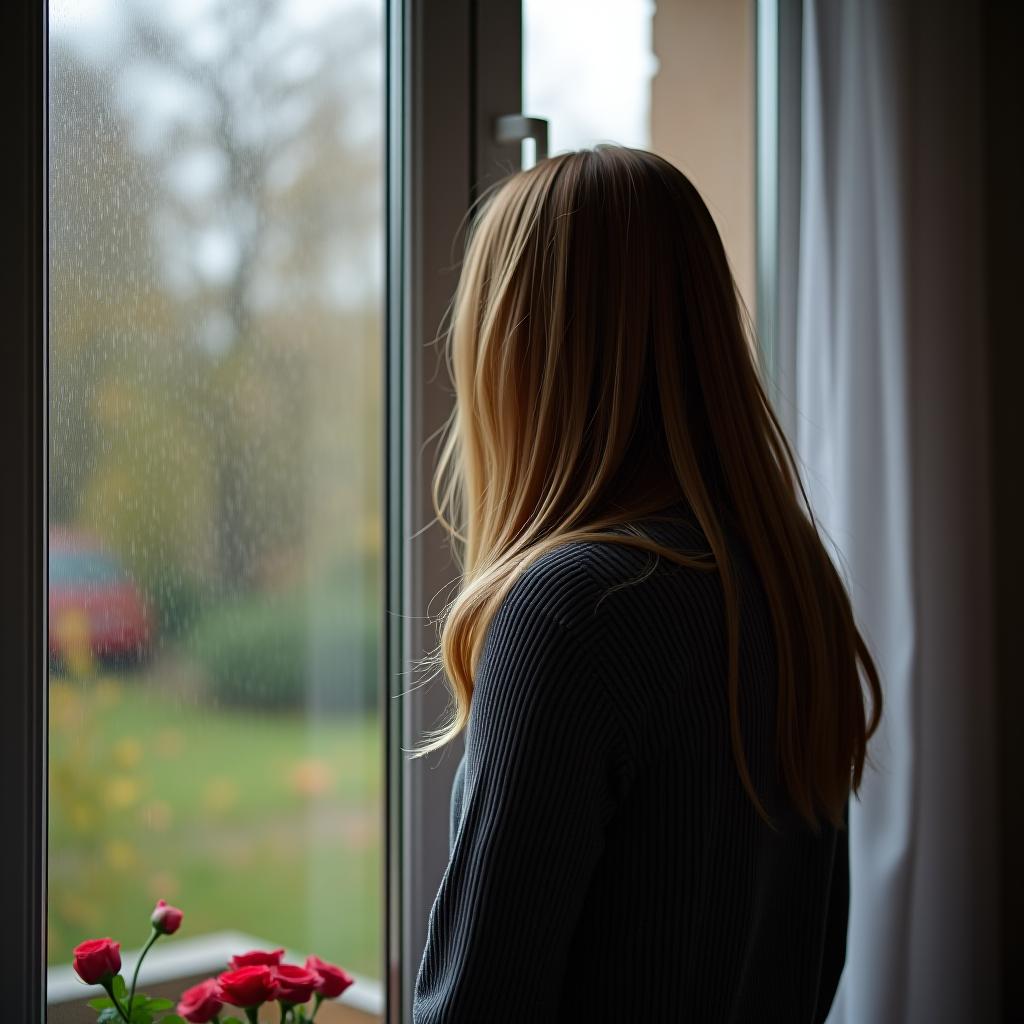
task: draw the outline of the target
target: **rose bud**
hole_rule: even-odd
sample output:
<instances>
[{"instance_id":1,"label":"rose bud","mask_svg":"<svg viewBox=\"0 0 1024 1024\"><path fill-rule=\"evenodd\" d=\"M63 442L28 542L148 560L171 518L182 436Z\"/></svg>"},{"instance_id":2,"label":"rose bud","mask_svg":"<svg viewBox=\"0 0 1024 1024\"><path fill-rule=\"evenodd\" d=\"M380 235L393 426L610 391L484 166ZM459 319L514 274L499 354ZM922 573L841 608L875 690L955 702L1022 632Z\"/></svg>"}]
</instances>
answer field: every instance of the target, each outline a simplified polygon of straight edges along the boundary
<instances>
[{"instance_id":1,"label":"rose bud","mask_svg":"<svg viewBox=\"0 0 1024 1024\"><path fill-rule=\"evenodd\" d=\"M354 980L343 968L326 962L312 955L306 958L305 967L314 972L318 977L319 981L315 991L321 996L327 998L334 998L340 995L350 986L354 984Z\"/></svg>"},{"instance_id":2,"label":"rose bud","mask_svg":"<svg viewBox=\"0 0 1024 1024\"><path fill-rule=\"evenodd\" d=\"M176 1009L178 1014L192 1024L206 1024L216 1019L223 1005L220 995L220 989L217 981L212 978L184 991Z\"/></svg>"},{"instance_id":3,"label":"rose bud","mask_svg":"<svg viewBox=\"0 0 1024 1024\"><path fill-rule=\"evenodd\" d=\"M74 948L73 968L82 980L90 984L100 984L109 980L119 972L121 967L120 944L109 938L87 940Z\"/></svg>"},{"instance_id":4,"label":"rose bud","mask_svg":"<svg viewBox=\"0 0 1024 1024\"><path fill-rule=\"evenodd\" d=\"M256 1007L277 997L278 988L270 966L265 965L252 965L242 967L236 970L223 973L217 979L221 1000L235 1006L247 1009Z\"/></svg>"},{"instance_id":5,"label":"rose bud","mask_svg":"<svg viewBox=\"0 0 1024 1024\"><path fill-rule=\"evenodd\" d=\"M180 927L183 917L183 913L180 909L167 904L165 900L159 899L151 916L151 923L156 930L166 935L174 934Z\"/></svg>"},{"instance_id":6,"label":"rose bud","mask_svg":"<svg viewBox=\"0 0 1024 1024\"><path fill-rule=\"evenodd\" d=\"M282 1002L292 1005L298 1005L306 1003L311 997L318 983L318 977L314 972L303 967L288 965L282 965L272 969L278 988L277 998Z\"/></svg>"},{"instance_id":7,"label":"rose bud","mask_svg":"<svg viewBox=\"0 0 1024 1024\"><path fill-rule=\"evenodd\" d=\"M256 950L234 956L231 958L229 966L234 969L249 966L256 966L260 965L275 966L280 964L285 952L284 948L272 951L260 951Z\"/></svg>"}]
</instances>

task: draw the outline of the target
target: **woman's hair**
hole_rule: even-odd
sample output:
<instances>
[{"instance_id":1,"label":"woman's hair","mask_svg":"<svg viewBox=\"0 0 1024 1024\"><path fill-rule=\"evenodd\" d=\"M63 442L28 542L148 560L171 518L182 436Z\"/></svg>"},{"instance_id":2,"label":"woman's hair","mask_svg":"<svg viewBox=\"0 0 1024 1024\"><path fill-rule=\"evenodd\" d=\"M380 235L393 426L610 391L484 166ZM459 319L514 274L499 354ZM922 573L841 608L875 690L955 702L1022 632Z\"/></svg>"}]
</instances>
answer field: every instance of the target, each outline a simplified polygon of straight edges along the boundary
<instances>
[{"instance_id":1,"label":"woman's hair","mask_svg":"<svg viewBox=\"0 0 1024 1024\"><path fill-rule=\"evenodd\" d=\"M749 548L771 606L778 664L777 743L782 776L795 807L813 828L824 817L839 825L849 793L859 788L868 742L879 721L882 700L877 671L855 623L848 595L817 532L790 449L762 387L746 316L716 226L696 189L678 169L651 153L614 145L547 158L489 191L477 212L447 330L447 357L457 396L434 479L434 510L451 537L463 571L460 591L443 612L440 645L430 660L445 672L455 700L451 719L414 753L423 754L453 740L467 723L477 667L489 623L512 585L530 563L557 545L576 539L624 544L650 551L698 571L718 571L724 597L728 655L727 687L733 752L740 778L759 813L768 820L745 760L738 710L740 608L726 537L736 533ZM607 531L682 501L689 505L711 549L694 557L664 546L639 532ZM868 716L861 671L872 699Z\"/></svg>"}]
</instances>

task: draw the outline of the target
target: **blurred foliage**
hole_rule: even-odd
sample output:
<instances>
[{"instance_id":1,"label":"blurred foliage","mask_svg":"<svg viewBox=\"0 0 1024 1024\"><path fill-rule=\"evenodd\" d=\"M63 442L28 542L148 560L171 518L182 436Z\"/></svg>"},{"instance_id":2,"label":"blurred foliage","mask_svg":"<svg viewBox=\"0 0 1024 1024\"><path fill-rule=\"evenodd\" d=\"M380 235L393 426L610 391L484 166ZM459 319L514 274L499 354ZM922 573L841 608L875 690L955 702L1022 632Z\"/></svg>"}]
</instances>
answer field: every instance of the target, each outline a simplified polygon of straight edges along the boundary
<instances>
[{"instance_id":1,"label":"blurred foliage","mask_svg":"<svg viewBox=\"0 0 1024 1024\"><path fill-rule=\"evenodd\" d=\"M296 591L275 595L254 595L215 606L204 616L189 638L189 650L203 671L206 695L216 704L290 710L304 709L315 712L376 710L377 702L378 624L374 605L352 601L348 590L326 590L316 593Z\"/></svg>"},{"instance_id":2,"label":"blurred foliage","mask_svg":"<svg viewBox=\"0 0 1024 1024\"><path fill-rule=\"evenodd\" d=\"M379 514L381 356L380 271L383 178L380 117L371 105L379 91L379 16L371 5L339 8L327 31L288 22L282 3L255 0L214 8L195 31L214 31L230 41L225 52L197 56L187 32L167 27L152 3L121 3L125 39L107 60L78 52L70 39L56 36L51 45L51 483L51 521L89 530L120 554L172 633L181 633L204 594L216 598L313 580L316 566L364 547ZM173 86L190 99L176 108L147 108L142 83L155 92ZM212 269L203 252L213 244L225 251ZM194 165L219 167L202 185Z\"/></svg>"}]
</instances>

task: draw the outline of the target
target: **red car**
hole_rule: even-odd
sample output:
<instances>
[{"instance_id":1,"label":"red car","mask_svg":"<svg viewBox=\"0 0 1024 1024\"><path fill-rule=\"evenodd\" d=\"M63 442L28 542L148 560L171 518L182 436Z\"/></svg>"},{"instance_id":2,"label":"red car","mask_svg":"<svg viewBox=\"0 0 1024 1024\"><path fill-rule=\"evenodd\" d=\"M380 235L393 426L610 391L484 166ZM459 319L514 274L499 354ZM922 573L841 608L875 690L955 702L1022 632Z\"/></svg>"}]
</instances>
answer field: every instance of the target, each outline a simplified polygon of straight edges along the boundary
<instances>
[{"instance_id":1,"label":"red car","mask_svg":"<svg viewBox=\"0 0 1024 1024\"><path fill-rule=\"evenodd\" d=\"M49 654L53 661L71 660L76 654L108 661L144 660L151 652L153 641L153 623L146 601L117 558L105 550L95 538L68 530L51 528L49 536Z\"/></svg>"}]
</instances>

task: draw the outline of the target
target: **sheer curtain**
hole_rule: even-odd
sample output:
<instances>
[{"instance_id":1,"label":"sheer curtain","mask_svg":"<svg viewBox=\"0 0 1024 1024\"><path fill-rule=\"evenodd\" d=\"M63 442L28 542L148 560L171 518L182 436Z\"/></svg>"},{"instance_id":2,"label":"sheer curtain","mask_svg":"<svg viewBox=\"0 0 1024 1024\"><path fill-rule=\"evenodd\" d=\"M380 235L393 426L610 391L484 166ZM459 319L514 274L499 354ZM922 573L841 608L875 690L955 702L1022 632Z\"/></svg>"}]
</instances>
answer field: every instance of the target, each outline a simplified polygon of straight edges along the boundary
<instances>
[{"instance_id":1,"label":"sheer curtain","mask_svg":"<svg viewBox=\"0 0 1024 1024\"><path fill-rule=\"evenodd\" d=\"M967 1022L997 1020L995 789L983 273L980 116L979 11L971 3L803 0L799 192L794 294L780 297L796 310L796 330L780 341L782 403L816 512L832 543L884 681L887 703L860 801L850 808L852 896L846 969L830 1020L836 1024Z\"/></svg>"}]
</instances>

